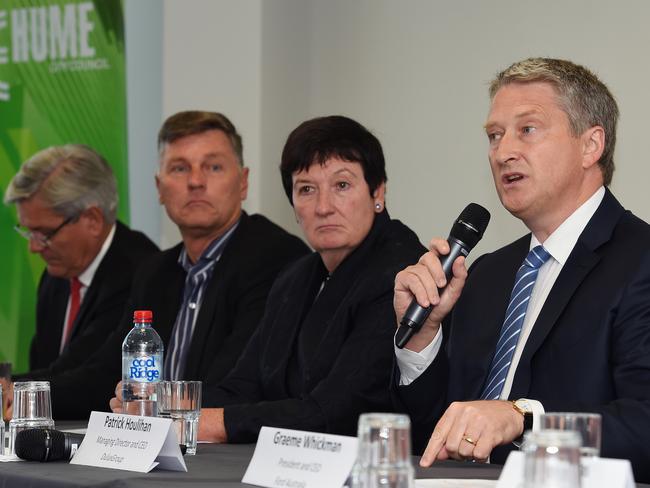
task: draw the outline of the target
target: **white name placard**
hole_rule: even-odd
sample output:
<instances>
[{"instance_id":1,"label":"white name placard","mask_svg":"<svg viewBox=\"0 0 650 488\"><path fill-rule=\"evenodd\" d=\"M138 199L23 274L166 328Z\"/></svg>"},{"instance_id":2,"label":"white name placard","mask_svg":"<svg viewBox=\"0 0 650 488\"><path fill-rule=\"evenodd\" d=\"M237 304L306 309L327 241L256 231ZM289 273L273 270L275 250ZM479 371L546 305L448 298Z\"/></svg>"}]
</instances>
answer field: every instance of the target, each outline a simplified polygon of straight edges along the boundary
<instances>
[{"instance_id":1,"label":"white name placard","mask_svg":"<svg viewBox=\"0 0 650 488\"><path fill-rule=\"evenodd\" d=\"M175 471L187 471L178 443L178 438L172 426L172 419L136 416L92 411L85 437L70 463L75 464L140 472L150 472L154 467Z\"/></svg>"},{"instance_id":2,"label":"white name placard","mask_svg":"<svg viewBox=\"0 0 650 488\"><path fill-rule=\"evenodd\" d=\"M627 460L594 457L583 459L583 469L582 486L592 488L635 488L635 484L630 462ZM509 455L500 476L497 484L497 488L517 488L523 485L524 473L524 453L519 451L513 451Z\"/></svg>"},{"instance_id":3,"label":"white name placard","mask_svg":"<svg viewBox=\"0 0 650 488\"><path fill-rule=\"evenodd\" d=\"M357 438L351 437L268 427L262 427L253 456L242 481L249 484L271 488L285 487L290 488L325 488L342 487L351 470L357 456Z\"/></svg>"}]
</instances>

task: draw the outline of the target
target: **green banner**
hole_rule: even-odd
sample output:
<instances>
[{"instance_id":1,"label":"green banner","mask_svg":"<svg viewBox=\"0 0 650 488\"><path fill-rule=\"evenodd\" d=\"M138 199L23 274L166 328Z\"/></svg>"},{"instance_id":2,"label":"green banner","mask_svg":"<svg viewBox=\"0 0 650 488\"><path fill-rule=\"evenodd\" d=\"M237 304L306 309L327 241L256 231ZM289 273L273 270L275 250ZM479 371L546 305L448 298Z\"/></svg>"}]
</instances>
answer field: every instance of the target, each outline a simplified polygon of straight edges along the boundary
<instances>
[{"instance_id":1,"label":"green banner","mask_svg":"<svg viewBox=\"0 0 650 488\"><path fill-rule=\"evenodd\" d=\"M119 218L128 222L128 195L126 95L123 10L121 0L76 1L72 0L0 0L0 190L3 196L8 183L23 161L39 150L49 146L70 143L82 143L91 146L103 155L113 167L118 181L119 197ZM26 371L28 364L28 348L34 331L36 287L44 266L39 256L29 254L26 241L11 229L16 222L15 209L0 204L0 360L13 361L15 372Z\"/></svg>"}]
</instances>

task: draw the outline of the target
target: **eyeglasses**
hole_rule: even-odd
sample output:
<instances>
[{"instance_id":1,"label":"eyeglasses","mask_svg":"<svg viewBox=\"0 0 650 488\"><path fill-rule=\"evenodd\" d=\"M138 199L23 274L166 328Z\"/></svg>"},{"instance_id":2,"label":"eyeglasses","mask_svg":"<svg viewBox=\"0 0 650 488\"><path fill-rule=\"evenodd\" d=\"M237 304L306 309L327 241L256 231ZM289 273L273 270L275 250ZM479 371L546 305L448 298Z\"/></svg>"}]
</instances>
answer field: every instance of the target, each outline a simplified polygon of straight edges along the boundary
<instances>
[{"instance_id":1,"label":"eyeglasses","mask_svg":"<svg viewBox=\"0 0 650 488\"><path fill-rule=\"evenodd\" d=\"M51 231L48 232L32 231L17 224L14 226L14 230L20 235L29 241L34 240L40 244L44 246L49 246L52 238L64 227L75 220L75 217L67 217L61 224Z\"/></svg>"}]
</instances>

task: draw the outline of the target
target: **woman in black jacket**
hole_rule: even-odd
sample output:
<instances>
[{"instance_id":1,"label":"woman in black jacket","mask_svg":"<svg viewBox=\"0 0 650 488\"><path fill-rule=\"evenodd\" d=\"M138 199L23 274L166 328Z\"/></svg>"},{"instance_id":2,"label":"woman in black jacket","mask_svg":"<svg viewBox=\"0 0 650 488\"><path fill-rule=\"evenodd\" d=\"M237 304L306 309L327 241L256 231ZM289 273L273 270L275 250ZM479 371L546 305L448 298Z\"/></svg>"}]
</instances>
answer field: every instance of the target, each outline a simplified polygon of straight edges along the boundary
<instances>
[{"instance_id":1,"label":"woman in black jacket","mask_svg":"<svg viewBox=\"0 0 650 488\"><path fill-rule=\"evenodd\" d=\"M392 305L394 277L398 271L415 262L426 251L412 231L398 220L391 220L385 208L386 171L382 148L377 138L355 121L340 115L306 121L291 133L282 154L281 170L283 185L307 240L316 252L296 261L278 277L270 292L264 317L232 373L218 385L204 387L204 407L200 420L199 439L217 442L254 442L262 425L354 435L359 414L369 411L387 411L391 409L389 390L396 320Z\"/></svg>"}]
</instances>

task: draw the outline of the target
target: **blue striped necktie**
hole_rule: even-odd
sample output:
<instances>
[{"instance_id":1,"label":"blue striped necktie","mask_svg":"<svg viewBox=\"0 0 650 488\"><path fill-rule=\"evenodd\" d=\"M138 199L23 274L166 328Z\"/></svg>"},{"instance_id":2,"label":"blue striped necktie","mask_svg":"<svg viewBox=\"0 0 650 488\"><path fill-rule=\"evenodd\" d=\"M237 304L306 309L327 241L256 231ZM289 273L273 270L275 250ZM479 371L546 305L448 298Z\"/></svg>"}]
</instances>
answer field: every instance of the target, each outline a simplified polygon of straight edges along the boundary
<instances>
[{"instance_id":1,"label":"blue striped necktie","mask_svg":"<svg viewBox=\"0 0 650 488\"><path fill-rule=\"evenodd\" d=\"M538 245L530 251L516 274L515 281L495 352L490 369L487 382L480 399L499 399L509 370L523 324L533 288L540 267L549 259L550 255L542 246Z\"/></svg>"}]
</instances>

